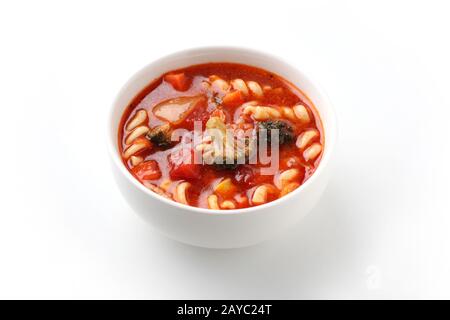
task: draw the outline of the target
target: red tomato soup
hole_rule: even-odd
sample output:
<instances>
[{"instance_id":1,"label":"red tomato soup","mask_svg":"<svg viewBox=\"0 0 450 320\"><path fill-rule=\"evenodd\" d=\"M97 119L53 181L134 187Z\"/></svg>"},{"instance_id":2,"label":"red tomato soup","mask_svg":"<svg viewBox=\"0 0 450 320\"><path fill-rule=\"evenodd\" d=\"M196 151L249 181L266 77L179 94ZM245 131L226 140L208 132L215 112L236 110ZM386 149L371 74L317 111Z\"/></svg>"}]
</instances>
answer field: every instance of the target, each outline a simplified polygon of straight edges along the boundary
<instances>
[{"instance_id":1,"label":"red tomato soup","mask_svg":"<svg viewBox=\"0 0 450 320\"><path fill-rule=\"evenodd\" d=\"M152 191L164 197L187 205L204 208L225 210L245 208L260 205L282 197L299 187L314 173L320 161L323 149L324 139L320 118L311 101L297 88L281 77L265 70L245 65L230 63L211 63L191 66L166 73L151 83L137 95L127 108L122 118L118 135L120 150L125 165L135 178Z\"/></svg>"}]
</instances>

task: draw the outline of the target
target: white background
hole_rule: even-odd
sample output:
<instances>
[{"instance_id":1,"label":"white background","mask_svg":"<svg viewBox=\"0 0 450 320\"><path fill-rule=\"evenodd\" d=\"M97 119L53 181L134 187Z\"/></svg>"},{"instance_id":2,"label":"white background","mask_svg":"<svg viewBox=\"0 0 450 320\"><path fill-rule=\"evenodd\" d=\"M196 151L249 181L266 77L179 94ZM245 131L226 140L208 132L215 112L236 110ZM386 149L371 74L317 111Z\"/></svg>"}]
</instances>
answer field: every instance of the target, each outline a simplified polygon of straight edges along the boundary
<instances>
[{"instance_id":1,"label":"white background","mask_svg":"<svg viewBox=\"0 0 450 320\"><path fill-rule=\"evenodd\" d=\"M450 80L449 3L442 1L165 1L53 1L3 1L0 5L0 160L0 298L396 298L450 298L450 152L450 99L448 95ZM214 251L186 246L162 237L141 221L124 202L112 179L105 138L106 114L114 96L127 79L137 70L154 59L177 50L204 45L241 45L267 51L293 61L322 84L337 109L340 125L340 139L335 172L319 205L298 225L272 241L247 249Z\"/></svg>"}]
</instances>

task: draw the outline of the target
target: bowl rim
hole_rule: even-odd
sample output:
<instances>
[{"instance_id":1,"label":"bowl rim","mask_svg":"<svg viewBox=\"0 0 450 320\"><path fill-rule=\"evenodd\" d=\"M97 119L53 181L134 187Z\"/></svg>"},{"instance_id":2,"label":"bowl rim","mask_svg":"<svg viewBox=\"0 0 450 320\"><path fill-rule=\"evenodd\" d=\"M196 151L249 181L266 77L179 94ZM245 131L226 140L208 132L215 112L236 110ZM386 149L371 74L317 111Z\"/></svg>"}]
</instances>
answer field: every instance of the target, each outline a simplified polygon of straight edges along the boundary
<instances>
[{"instance_id":1,"label":"bowl rim","mask_svg":"<svg viewBox=\"0 0 450 320\"><path fill-rule=\"evenodd\" d=\"M330 161L338 136L338 125L336 112L327 95L321 86L308 74L296 67L294 63L286 59L270 53L241 46L200 46L176 51L154 60L142 67L136 72L124 83L119 91L115 96L108 110L107 122L107 138L108 150L114 164L124 177L132 183L137 189L158 201L161 201L169 205L192 213L201 214L205 214L213 216L223 216L249 214L256 213L277 205L299 195L318 179ZM123 163L121 158L116 149L117 139L116 135L111 136L111 128L114 124L114 110L120 98L126 91L131 84L139 79L142 74L146 73L150 67L166 60L178 59L183 55L208 54L208 51L226 51L238 53L254 54L267 59L276 61L285 65L299 73L316 91L317 95L321 97L322 103L328 105L328 118L334 123L334 127L330 129L325 127L322 120L322 125L327 137L322 158L317 168L310 178L293 191L282 197L267 203L258 206L228 210L210 209L191 206L177 202L159 195L147 188L136 179L128 170ZM299 89L310 99L309 95L300 88ZM223 61L232 63L234 61ZM312 101L314 106L317 104ZM291 79L285 79L291 82Z\"/></svg>"}]
</instances>

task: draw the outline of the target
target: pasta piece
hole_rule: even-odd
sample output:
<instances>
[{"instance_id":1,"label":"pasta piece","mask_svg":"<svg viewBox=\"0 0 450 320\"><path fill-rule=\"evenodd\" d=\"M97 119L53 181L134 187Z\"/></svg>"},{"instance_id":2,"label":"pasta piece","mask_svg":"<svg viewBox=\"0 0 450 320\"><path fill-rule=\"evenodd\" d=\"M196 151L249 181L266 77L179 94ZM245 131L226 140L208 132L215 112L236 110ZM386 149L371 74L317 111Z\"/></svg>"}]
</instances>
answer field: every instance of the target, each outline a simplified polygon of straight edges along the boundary
<instances>
[{"instance_id":1,"label":"pasta piece","mask_svg":"<svg viewBox=\"0 0 450 320\"><path fill-rule=\"evenodd\" d=\"M175 201L176 201L183 204L189 204L187 198L187 191L191 186L192 185L188 182L183 182L179 184L178 184L175 191L174 196Z\"/></svg>"},{"instance_id":2,"label":"pasta piece","mask_svg":"<svg viewBox=\"0 0 450 320\"><path fill-rule=\"evenodd\" d=\"M125 144L128 145L132 144L136 139L146 134L149 130L150 129L146 126L138 126L129 134L125 141Z\"/></svg>"},{"instance_id":3,"label":"pasta piece","mask_svg":"<svg viewBox=\"0 0 450 320\"><path fill-rule=\"evenodd\" d=\"M285 159L284 164L289 168L296 167L300 166L302 162L299 157L295 156L290 156L289 158Z\"/></svg>"},{"instance_id":4,"label":"pasta piece","mask_svg":"<svg viewBox=\"0 0 450 320\"><path fill-rule=\"evenodd\" d=\"M274 109L275 108L263 107L259 107L261 108L256 107L256 110L254 114L254 118L257 120L264 120L278 118L281 116L278 110Z\"/></svg>"},{"instance_id":5,"label":"pasta piece","mask_svg":"<svg viewBox=\"0 0 450 320\"><path fill-rule=\"evenodd\" d=\"M280 193L280 197L284 196L289 193L293 191L299 187L300 185L300 183L296 182L293 182L289 183L283 187Z\"/></svg>"},{"instance_id":6,"label":"pasta piece","mask_svg":"<svg viewBox=\"0 0 450 320\"><path fill-rule=\"evenodd\" d=\"M217 195L213 195L215 194L208 196L207 200L208 204L208 206L210 209L214 209L216 210L220 209L218 202L218 199Z\"/></svg>"},{"instance_id":7,"label":"pasta piece","mask_svg":"<svg viewBox=\"0 0 450 320\"><path fill-rule=\"evenodd\" d=\"M309 145L310 145L313 140L319 137L319 133L318 130L314 129L309 129L299 135L296 141L296 146L301 149L303 149Z\"/></svg>"},{"instance_id":8,"label":"pasta piece","mask_svg":"<svg viewBox=\"0 0 450 320\"><path fill-rule=\"evenodd\" d=\"M247 81L247 86L248 88L252 94L254 96L257 98L262 98L264 94L263 95L263 91L261 87L257 82L253 81Z\"/></svg>"},{"instance_id":9,"label":"pasta piece","mask_svg":"<svg viewBox=\"0 0 450 320\"><path fill-rule=\"evenodd\" d=\"M212 112L210 117L218 117L222 122L226 122L226 115L224 111L220 109L217 109Z\"/></svg>"},{"instance_id":10,"label":"pasta piece","mask_svg":"<svg viewBox=\"0 0 450 320\"><path fill-rule=\"evenodd\" d=\"M284 171L278 175L278 176L275 180L275 185L281 190L284 186L293 181L299 177L300 173L299 169L293 168Z\"/></svg>"},{"instance_id":11,"label":"pasta piece","mask_svg":"<svg viewBox=\"0 0 450 320\"><path fill-rule=\"evenodd\" d=\"M281 107L281 112L283 116L289 120L294 121L296 121L296 118L294 110L291 108L286 106L282 106L284 107Z\"/></svg>"},{"instance_id":12,"label":"pasta piece","mask_svg":"<svg viewBox=\"0 0 450 320\"><path fill-rule=\"evenodd\" d=\"M162 189L161 188L149 183L150 184L145 184L147 188L148 188L154 192L166 198L171 199L172 199L171 195L166 192Z\"/></svg>"},{"instance_id":13,"label":"pasta piece","mask_svg":"<svg viewBox=\"0 0 450 320\"><path fill-rule=\"evenodd\" d=\"M210 78L211 82L211 86L213 90L214 91L220 93L225 93L229 90L230 86L228 82L216 76L211 76Z\"/></svg>"},{"instance_id":14,"label":"pasta piece","mask_svg":"<svg viewBox=\"0 0 450 320\"><path fill-rule=\"evenodd\" d=\"M223 201L220 206L222 210L223 209L229 209L227 210L235 209L236 207L236 206L234 202L230 200L225 200L227 201Z\"/></svg>"},{"instance_id":15,"label":"pasta piece","mask_svg":"<svg viewBox=\"0 0 450 320\"><path fill-rule=\"evenodd\" d=\"M248 106L254 106L258 105L258 102L254 100L250 101L249 101L243 104L242 107L244 107L244 108Z\"/></svg>"},{"instance_id":16,"label":"pasta piece","mask_svg":"<svg viewBox=\"0 0 450 320\"><path fill-rule=\"evenodd\" d=\"M303 124L306 124L310 122L310 117L308 111L305 106L301 104L298 104L293 107L293 108L295 115L299 121L300 120Z\"/></svg>"},{"instance_id":17,"label":"pasta piece","mask_svg":"<svg viewBox=\"0 0 450 320\"><path fill-rule=\"evenodd\" d=\"M169 189L172 183L172 180L168 179L166 179L160 183L160 187L165 191L167 192Z\"/></svg>"},{"instance_id":18,"label":"pasta piece","mask_svg":"<svg viewBox=\"0 0 450 320\"><path fill-rule=\"evenodd\" d=\"M202 81L201 83L202 89L206 91L210 90L211 86L211 84L207 81Z\"/></svg>"},{"instance_id":19,"label":"pasta piece","mask_svg":"<svg viewBox=\"0 0 450 320\"><path fill-rule=\"evenodd\" d=\"M247 115L252 115L253 118L258 121L262 121L272 119L276 119L281 117L281 113L276 109L271 107L259 106L255 106L249 105L251 106L247 106L243 109L243 113Z\"/></svg>"},{"instance_id":20,"label":"pasta piece","mask_svg":"<svg viewBox=\"0 0 450 320\"><path fill-rule=\"evenodd\" d=\"M322 150L322 148L321 144L317 143L315 143L313 144L303 152L303 156L306 161L308 162L314 160L318 157Z\"/></svg>"},{"instance_id":21,"label":"pasta piece","mask_svg":"<svg viewBox=\"0 0 450 320\"><path fill-rule=\"evenodd\" d=\"M129 159L130 157L147 149L151 149L151 144L147 139L143 138L139 138L134 141L132 145L131 145L124 151L123 156L125 159Z\"/></svg>"},{"instance_id":22,"label":"pasta piece","mask_svg":"<svg viewBox=\"0 0 450 320\"><path fill-rule=\"evenodd\" d=\"M142 163L144 159L142 158L144 157L136 156L131 156L130 159L131 163L133 166L137 166L138 164Z\"/></svg>"},{"instance_id":23,"label":"pasta piece","mask_svg":"<svg viewBox=\"0 0 450 320\"><path fill-rule=\"evenodd\" d=\"M271 89L267 92L271 95L274 96L282 96L284 93L284 89L281 87L276 87L278 88Z\"/></svg>"},{"instance_id":24,"label":"pasta piece","mask_svg":"<svg viewBox=\"0 0 450 320\"><path fill-rule=\"evenodd\" d=\"M244 96L248 96L249 95L249 91L247 86L245 82L241 79L235 79L231 81L231 85L234 90L237 90L241 92Z\"/></svg>"},{"instance_id":25,"label":"pasta piece","mask_svg":"<svg viewBox=\"0 0 450 320\"><path fill-rule=\"evenodd\" d=\"M141 125L148 119L148 115L146 110L142 109L141 109L137 111L134 116L128 123L125 130L130 131Z\"/></svg>"},{"instance_id":26,"label":"pasta piece","mask_svg":"<svg viewBox=\"0 0 450 320\"><path fill-rule=\"evenodd\" d=\"M267 202L269 194L271 194L275 193L274 190L273 186L267 185L261 185L256 188L253 194L252 199L252 204L255 205L259 205Z\"/></svg>"}]
</instances>

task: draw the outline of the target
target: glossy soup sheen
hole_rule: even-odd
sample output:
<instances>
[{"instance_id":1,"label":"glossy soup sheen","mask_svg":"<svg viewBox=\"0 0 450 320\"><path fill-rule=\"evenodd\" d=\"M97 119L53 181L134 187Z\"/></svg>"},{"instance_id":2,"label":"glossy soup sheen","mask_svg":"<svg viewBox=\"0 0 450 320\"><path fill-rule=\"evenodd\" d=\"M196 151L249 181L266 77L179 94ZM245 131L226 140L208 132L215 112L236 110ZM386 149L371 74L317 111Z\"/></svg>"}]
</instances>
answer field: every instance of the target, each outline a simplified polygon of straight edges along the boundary
<instances>
[{"instance_id":1,"label":"glossy soup sheen","mask_svg":"<svg viewBox=\"0 0 450 320\"><path fill-rule=\"evenodd\" d=\"M124 113L119 128L119 145L124 163L133 176L149 189L167 198L192 206L221 210L245 208L260 205L277 199L294 190L302 184L314 173L321 159L324 141L320 118L311 101L296 87L284 79L268 71L245 65L230 63L211 63L192 66L166 73L151 83L134 98ZM160 142L161 135L157 135L161 128L167 129L166 133L178 128L193 130L194 121L201 121L204 130L209 120L213 118L229 127L255 130L270 123L285 124L289 127L287 142L282 144L280 136L279 169L271 175L261 175L262 163L242 164L225 169L214 165L204 164L189 164L185 165L172 155L177 143L173 142L169 145Z\"/></svg>"}]
</instances>

